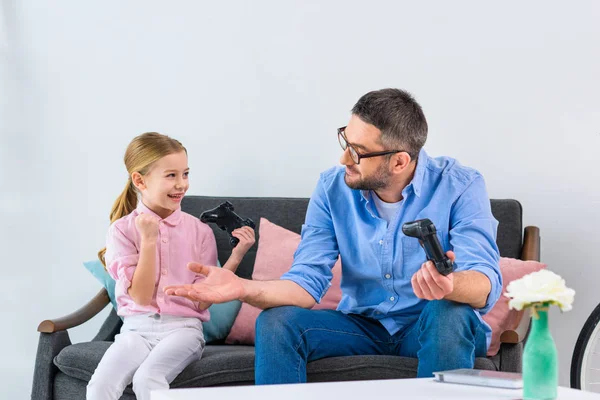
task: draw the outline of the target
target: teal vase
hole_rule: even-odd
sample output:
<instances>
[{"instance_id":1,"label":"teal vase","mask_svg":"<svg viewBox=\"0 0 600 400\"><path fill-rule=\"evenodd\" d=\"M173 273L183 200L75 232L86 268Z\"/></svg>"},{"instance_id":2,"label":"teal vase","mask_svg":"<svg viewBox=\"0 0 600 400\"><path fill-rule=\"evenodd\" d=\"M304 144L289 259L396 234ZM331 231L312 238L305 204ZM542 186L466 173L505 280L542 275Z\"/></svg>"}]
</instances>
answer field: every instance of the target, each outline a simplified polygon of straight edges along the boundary
<instances>
[{"instance_id":1,"label":"teal vase","mask_svg":"<svg viewBox=\"0 0 600 400\"><path fill-rule=\"evenodd\" d=\"M523 357L523 396L525 400L549 400L556 399L557 395L558 381L558 358L556 346L549 330L548 319L548 311L549 303L541 303L533 306L531 321L531 329L525 345Z\"/></svg>"}]
</instances>

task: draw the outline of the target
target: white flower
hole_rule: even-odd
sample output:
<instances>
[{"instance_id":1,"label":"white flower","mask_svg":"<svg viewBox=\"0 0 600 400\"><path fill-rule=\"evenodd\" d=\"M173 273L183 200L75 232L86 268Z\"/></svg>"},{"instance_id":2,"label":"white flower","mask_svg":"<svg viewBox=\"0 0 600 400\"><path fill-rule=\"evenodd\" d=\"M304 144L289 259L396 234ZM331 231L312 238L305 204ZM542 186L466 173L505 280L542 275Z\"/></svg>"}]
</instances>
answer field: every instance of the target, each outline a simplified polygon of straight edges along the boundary
<instances>
[{"instance_id":1,"label":"white flower","mask_svg":"<svg viewBox=\"0 0 600 400\"><path fill-rule=\"evenodd\" d=\"M575 292L574 290L566 287L565 282L559 275L547 270L541 270L536 272L531 273L509 283L505 296L511 298L509 302L509 308L513 309L521 310L525 307L531 306L534 303L548 302L558 305L562 311L567 311L571 310Z\"/></svg>"}]
</instances>

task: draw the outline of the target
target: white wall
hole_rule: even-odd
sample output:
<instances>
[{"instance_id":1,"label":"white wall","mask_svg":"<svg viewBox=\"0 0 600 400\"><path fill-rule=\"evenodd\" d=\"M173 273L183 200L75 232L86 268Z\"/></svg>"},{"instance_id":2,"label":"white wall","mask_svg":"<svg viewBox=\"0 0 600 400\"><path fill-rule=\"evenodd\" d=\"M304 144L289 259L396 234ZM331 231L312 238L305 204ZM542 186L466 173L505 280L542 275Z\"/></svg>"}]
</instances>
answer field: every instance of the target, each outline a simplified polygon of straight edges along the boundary
<instances>
[{"instance_id":1,"label":"white wall","mask_svg":"<svg viewBox=\"0 0 600 400\"><path fill-rule=\"evenodd\" d=\"M449 154L483 172L492 198L517 198L523 203L525 223L541 227L543 260L578 291L573 312L551 315L552 330L559 349L561 384L567 385L573 344L587 316L599 301L597 257L600 193L596 153L600 143L600 80L600 3L547 1L521 2L438 1L420 2L373 1L165 2L154 1L104 2L59 1L55 2L3 0L0 7L1 156L0 241L2 258L3 356L0 373L2 398L28 398L37 342L36 326L41 320L67 314L90 299L100 287L80 263L93 257L103 244L110 206L127 179L121 156L131 137L151 129L179 138L189 150L192 179L191 194L278 196L309 196L321 170L337 163L340 152L334 130L347 122L350 107L366 91L386 87L402 87L414 93L425 109L431 132L426 148L433 155ZM74 341L90 340L107 312L71 333Z\"/></svg>"}]
</instances>

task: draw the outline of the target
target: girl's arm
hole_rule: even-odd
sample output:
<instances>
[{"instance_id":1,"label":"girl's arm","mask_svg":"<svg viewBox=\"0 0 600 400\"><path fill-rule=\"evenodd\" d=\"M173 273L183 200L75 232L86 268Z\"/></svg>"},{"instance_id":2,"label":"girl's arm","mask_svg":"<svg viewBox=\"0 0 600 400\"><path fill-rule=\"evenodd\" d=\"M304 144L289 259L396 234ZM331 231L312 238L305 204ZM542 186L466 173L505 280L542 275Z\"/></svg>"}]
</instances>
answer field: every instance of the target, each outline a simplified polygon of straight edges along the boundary
<instances>
[{"instance_id":1,"label":"girl's arm","mask_svg":"<svg viewBox=\"0 0 600 400\"><path fill-rule=\"evenodd\" d=\"M235 272L236 271L244 256L250 248L254 245L255 241L255 233L253 229L248 226L244 226L244 227L237 229L232 232L232 236L233 236L239 239L239 243L236 246L232 251L231 255L227 261L223 266L223 268Z\"/></svg>"},{"instance_id":2,"label":"girl's arm","mask_svg":"<svg viewBox=\"0 0 600 400\"><path fill-rule=\"evenodd\" d=\"M148 215L142 213L136 217L135 223L141 237L140 253L139 260L132 279L131 286L128 291L132 299L138 304L142 306L150 305L152 301L155 287L156 265L156 254L158 235L158 221L155 217Z\"/></svg>"},{"instance_id":3,"label":"girl's arm","mask_svg":"<svg viewBox=\"0 0 600 400\"><path fill-rule=\"evenodd\" d=\"M232 232L233 236L238 238L239 242L233 250L231 255L227 261L221 268L234 272L236 271L243 258L243 257L255 242L255 233L252 228L245 226ZM204 310L210 307L213 304L209 302L198 301L197 306L199 310ZM216 243L213 234L211 237L212 241L211 245L214 247L215 255L216 257ZM207 260L210 265L217 260ZM210 244L204 243L205 246Z\"/></svg>"},{"instance_id":4,"label":"girl's arm","mask_svg":"<svg viewBox=\"0 0 600 400\"><path fill-rule=\"evenodd\" d=\"M254 230L247 225L232 232L230 234L240 240L231 252L231 255L225 264L222 268L234 272L236 271L245 255L255 242L255 238ZM203 262L211 265L216 262L217 250L217 244L211 230L210 236L206 237L203 246L207 252L207 246L212 252L209 251L206 255L209 259ZM212 305L212 303L200 301L198 301L197 306L199 310L205 310ZM213 254L214 253L213 257L207 255L209 254ZM198 282L194 279L194 283Z\"/></svg>"}]
</instances>

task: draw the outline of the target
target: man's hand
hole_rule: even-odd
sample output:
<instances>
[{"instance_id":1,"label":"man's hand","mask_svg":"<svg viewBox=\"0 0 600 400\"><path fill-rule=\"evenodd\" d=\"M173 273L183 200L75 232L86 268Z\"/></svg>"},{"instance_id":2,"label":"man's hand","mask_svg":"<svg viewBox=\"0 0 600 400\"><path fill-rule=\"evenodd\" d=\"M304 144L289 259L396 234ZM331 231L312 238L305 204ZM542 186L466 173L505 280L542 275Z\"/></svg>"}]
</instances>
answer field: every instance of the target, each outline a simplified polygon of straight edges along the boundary
<instances>
[{"instance_id":1,"label":"man's hand","mask_svg":"<svg viewBox=\"0 0 600 400\"><path fill-rule=\"evenodd\" d=\"M200 263L188 263L188 268L194 272L206 276L206 278L193 284L175 285L168 286L164 288L164 292L169 295L181 296L193 301L207 303L222 303L234 300L239 299L244 295L244 288L242 284L241 279L232 272L226 269L201 265Z\"/></svg>"},{"instance_id":2,"label":"man's hand","mask_svg":"<svg viewBox=\"0 0 600 400\"><path fill-rule=\"evenodd\" d=\"M251 227L247 226L241 227L232 231L232 236L237 238L239 241L235 248L232 250L232 254L239 259L240 261L243 257L252 246L255 242L255 231Z\"/></svg>"},{"instance_id":3,"label":"man's hand","mask_svg":"<svg viewBox=\"0 0 600 400\"><path fill-rule=\"evenodd\" d=\"M421 267L412 277L411 282L415 295L419 298L429 300L439 300L452 293L454 289L454 274L452 273L446 276L440 274L430 260L421 265ZM454 252L449 251L445 254L454 262L455 258Z\"/></svg>"}]
</instances>

